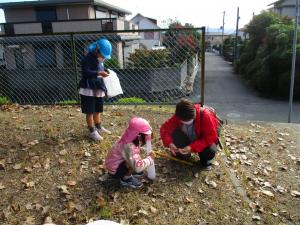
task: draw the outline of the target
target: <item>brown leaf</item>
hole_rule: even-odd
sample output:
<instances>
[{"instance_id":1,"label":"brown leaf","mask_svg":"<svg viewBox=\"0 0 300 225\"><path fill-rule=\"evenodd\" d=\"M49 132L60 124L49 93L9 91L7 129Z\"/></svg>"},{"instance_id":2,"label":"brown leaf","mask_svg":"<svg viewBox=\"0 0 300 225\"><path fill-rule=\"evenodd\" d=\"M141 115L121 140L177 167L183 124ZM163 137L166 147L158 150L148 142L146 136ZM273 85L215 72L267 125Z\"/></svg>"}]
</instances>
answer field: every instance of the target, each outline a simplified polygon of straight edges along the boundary
<instances>
[{"instance_id":1,"label":"brown leaf","mask_svg":"<svg viewBox=\"0 0 300 225\"><path fill-rule=\"evenodd\" d=\"M75 181L71 180L66 183L70 186L74 186L78 183Z\"/></svg>"},{"instance_id":2,"label":"brown leaf","mask_svg":"<svg viewBox=\"0 0 300 225\"><path fill-rule=\"evenodd\" d=\"M73 211L76 207L76 204L74 202L70 201L67 203L67 208L69 211Z\"/></svg>"},{"instance_id":3,"label":"brown leaf","mask_svg":"<svg viewBox=\"0 0 300 225\"><path fill-rule=\"evenodd\" d=\"M0 162L0 170L5 170L5 159L1 159Z\"/></svg>"},{"instance_id":4,"label":"brown leaf","mask_svg":"<svg viewBox=\"0 0 300 225\"><path fill-rule=\"evenodd\" d=\"M5 187L1 181L0 184L0 190L5 189Z\"/></svg>"},{"instance_id":5,"label":"brown leaf","mask_svg":"<svg viewBox=\"0 0 300 225\"><path fill-rule=\"evenodd\" d=\"M292 192L291 190L291 195L295 197L300 197L300 192L293 190Z\"/></svg>"},{"instance_id":6,"label":"brown leaf","mask_svg":"<svg viewBox=\"0 0 300 225\"><path fill-rule=\"evenodd\" d=\"M15 164L13 167L13 169L17 170L21 169L22 165L20 164Z\"/></svg>"},{"instance_id":7,"label":"brown leaf","mask_svg":"<svg viewBox=\"0 0 300 225\"><path fill-rule=\"evenodd\" d=\"M261 190L261 194L262 192L265 196L266 195L270 197L274 197L274 195L271 191L265 190Z\"/></svg>"},{"instance_id":8,"label":"brown leaf","mask_svg":"<svg viewBox=\"0 0 300 225\"><path fill-rule=\"evenodd\" d=\"M60 151L59 154L59 155L63 156L67 154L67 150L65 149L64 149Z\"/></svg>"},{"instance_id":9,"label":"brown leaf","mask_svg":"<svg viewBox=\"0 0 300 225\"><path fill-rule=\"evenodd\" d=\"M158 210L154 207L152 206L150 206L150 211L155 214L155 212L156 214Z\"/></svg>"},{"instance_id":10,"label":"brown leaf","mask_svg":"<svg viewBox=\"0 0 300 225\"><path fill-rule=\"evenodd\" d=\"M25 188L29 188L34 187L35 183L33 181L29 181L31 182L27 182L25 185Z\"/></svg>"},{"instance_id":11,"label":"brown leaf","mask_svg":"<svg viewBox=\"0 0 300 225\"><path fill-rule=\"evenodd\" d=\"M101 196L100 195L97 199L97 204L99 208L102 208L106 206L106 200Z\"/></svg>"},{"instance_id":12,"label":"brown leaf","mask_svg":"<svg viewBox=\"0 0 300 225\"><path fill-rule=\"evenodd\" d=\"M34 217L30 216L28 217L26 217L26 219L24 223L21 225L36 225L36 222Z\"/></svg>"},{"instance_id":13,"label":"brown leaf","mask_svg":"<svg viewBox=\"0 0 300 225\"><path fill-rule=\"evenodd\" d=\"M193 203L194 201L194 199L189 197L185 197L186 201L189 203Z\"/></svg>"},{"instance_id":14,"label":"brown leaf","mask_svg":"<svg viewBox=\"0 0 300 225\"><path fill-rule=\"evenodd\" d=\"M41 168L43 166L38 162L34 164L33 167L34 168Z\"/></svg>"},{"instance_id":15,"label":"brown leaf","mask_svg":"<svg viewBox=\"0 0 300 225\"><path fill-rule=\"evenodd\" d=\"M43 166L45 170L46 168L46 170L50 168L50 158L46 158L46 161L45 159Z\"/></svg>"},{"instance_id":16,"label":"brown leaf","mask_svg":"<svg viewBox=\"0 0 300 225\"><path fill-rule=\"evenodd\" d=\"M33 169L30 167L25 167L24 169L24 173L31 173Z\"/></svg>"},{"instance_id":17,"label":"brown leaf","mask_svg":"<svg viewBox=\"0 0 300 225\"><path fill-rule=\"evenodd\" d=\"M185 182L185 185L189 187L191 187L193 184L193 182Z\"/></svg>"}]
</instances>

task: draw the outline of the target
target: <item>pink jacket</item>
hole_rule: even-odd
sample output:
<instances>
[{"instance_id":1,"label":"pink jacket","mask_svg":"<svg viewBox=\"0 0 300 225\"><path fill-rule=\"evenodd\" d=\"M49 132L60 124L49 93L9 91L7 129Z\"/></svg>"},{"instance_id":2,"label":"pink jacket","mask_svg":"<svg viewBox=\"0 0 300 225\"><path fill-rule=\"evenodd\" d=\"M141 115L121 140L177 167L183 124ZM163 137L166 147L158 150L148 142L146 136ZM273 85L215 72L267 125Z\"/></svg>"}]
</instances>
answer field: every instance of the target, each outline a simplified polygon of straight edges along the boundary
<instances>
[{"instance_id":1,"label":"pink jacket","mask_svg":"<svg viewBox=\"0 0 300 225\"><path fill-rule=\"evenodd\" d=\"M125 131L122 136L113 146L106 158L105 163L106 168L110 174L114 175L116 172L120 164L124 161L128 163L135 172L140 172L145 170L149 166L154 164L154 160L149 156L143 159L140 154L140 147L135 146L132 142L136 138L139 133L143 133L148 130L152 129L148 123L144 124L136 124L139 122L144 122L139 118L133 118L129 124L128 128ZM139 125L142 125L147 128L143 130Z\"/></svg>"}]
</instances>

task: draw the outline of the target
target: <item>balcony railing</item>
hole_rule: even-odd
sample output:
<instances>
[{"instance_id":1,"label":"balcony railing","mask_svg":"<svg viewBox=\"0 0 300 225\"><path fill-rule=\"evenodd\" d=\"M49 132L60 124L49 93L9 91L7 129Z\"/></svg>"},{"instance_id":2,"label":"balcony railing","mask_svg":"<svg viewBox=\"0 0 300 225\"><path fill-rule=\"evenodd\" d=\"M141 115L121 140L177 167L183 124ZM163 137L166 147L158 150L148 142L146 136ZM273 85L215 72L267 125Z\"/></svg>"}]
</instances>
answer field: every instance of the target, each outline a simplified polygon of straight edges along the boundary
<instances>
[{"instance_id":1,"label":"balcony railing","mask_svg":"<svg viewBox=\"0 0 300 225\"><path fill-rule=\"evenodd\" d=\"M35 34L47 34L56 33L79 32L102 31L129 30L133 30L138 29L137 25L133 24L128 21L115 18L103 18L101 19L97 19L75 20L67 20L47 22L33 22L11 23L6 23L0 24L1 30L0 35Z\"/></svg>"}]
</instances>

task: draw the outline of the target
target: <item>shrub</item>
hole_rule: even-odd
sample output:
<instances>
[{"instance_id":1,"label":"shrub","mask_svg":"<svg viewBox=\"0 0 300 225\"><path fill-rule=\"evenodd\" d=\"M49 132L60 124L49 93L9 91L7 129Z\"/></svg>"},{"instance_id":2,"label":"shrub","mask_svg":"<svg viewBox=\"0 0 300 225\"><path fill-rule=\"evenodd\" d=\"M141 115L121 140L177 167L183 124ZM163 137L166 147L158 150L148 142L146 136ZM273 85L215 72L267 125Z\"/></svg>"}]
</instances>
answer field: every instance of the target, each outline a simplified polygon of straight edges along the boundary
<instances>
[{"instance_id":1,"label":"shrub","mask_svg":"<svg viewBox=\"0 0 300 225\"><path fill-rule=\"evenodd\" d=\"M166 49L151 50L145 49L138 49L134 51L136 52L130 54L129 58L128 67L133 68L158 68L165 67L168 65L169 59L169 51Z\"/></svg>"},{"instance_id":2,"label":"shrub","mask_svg":"<svg viewBox=\"0 0 300 225\"><path fill-rule=\"evenodd\" d=\"M117 58L115 57L110 58L112 59L108 59L104 61L104 64L105 68L118 69L120 68L119 62Z\"/></svg>"},{"instance_id":3,"label":"shrub","mask_svg":"<svg viewBox=\"0 0 300 225\"><path fill-rule=\"evenodd\" d=\"M75 100L63 100L65 101L61 101L56 104L63 105L75 105L79 103Z\"/></svg>"},{"instance_id":4,"label":"shrub","mask_svg":"<svg viewBox=\"0 0 300 225\"><path fill-rule=\"evenodd\" d=\"M123 103L121 104L127 103L125 104L132 103L145 103L146 101L144 99L136 97L131 97L129 98L124 98L118 99L117 103Z\"/></svg>"},{"instance_id":5,"label":"shrub","mask_svg":"<svg viewBox=\"0 0 300 225\"><path fill-rule=\"evenodd\" d=\"M0 96L0 105L2 105L10 103L10 101L7 97L3 96Z\"/></svg>"}]
</instances>

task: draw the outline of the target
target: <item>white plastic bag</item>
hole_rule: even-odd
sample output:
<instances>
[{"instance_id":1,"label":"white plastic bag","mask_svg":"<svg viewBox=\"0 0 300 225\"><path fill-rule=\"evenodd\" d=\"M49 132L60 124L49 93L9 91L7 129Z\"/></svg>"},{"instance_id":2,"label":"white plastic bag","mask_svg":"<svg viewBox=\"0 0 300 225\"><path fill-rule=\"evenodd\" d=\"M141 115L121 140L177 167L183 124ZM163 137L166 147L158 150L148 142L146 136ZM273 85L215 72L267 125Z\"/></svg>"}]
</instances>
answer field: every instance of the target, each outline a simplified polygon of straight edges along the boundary
<instances>
[{"instance_id":1,"label":"white plastic bag","mask_svg":"<svg viewBox=\"0 0 300 225\"><path fill-rule=\"evenodd\" d=\"M123 94L123 91L121 86L120 83L119 79L116 73L112 70L108 69L109 73L109 76L104 78L103 79L105 85L107 89L107 96L110 97L114 97L118 95Z\"/></svg>"},{"instance_id":2,"label":"white plastic bag","mask_svg":"<svg viewBox=\"0 0 300 225\"><path fill-rule=\"evenodd\" d=\"M154 180L156 176L155 167L155 165L152 165L148 167L147 170L147 175L149 179ZM152 151L152 147L151 140L146 140L146 150L148 154Z\"/></svg>"}]
</instances>

